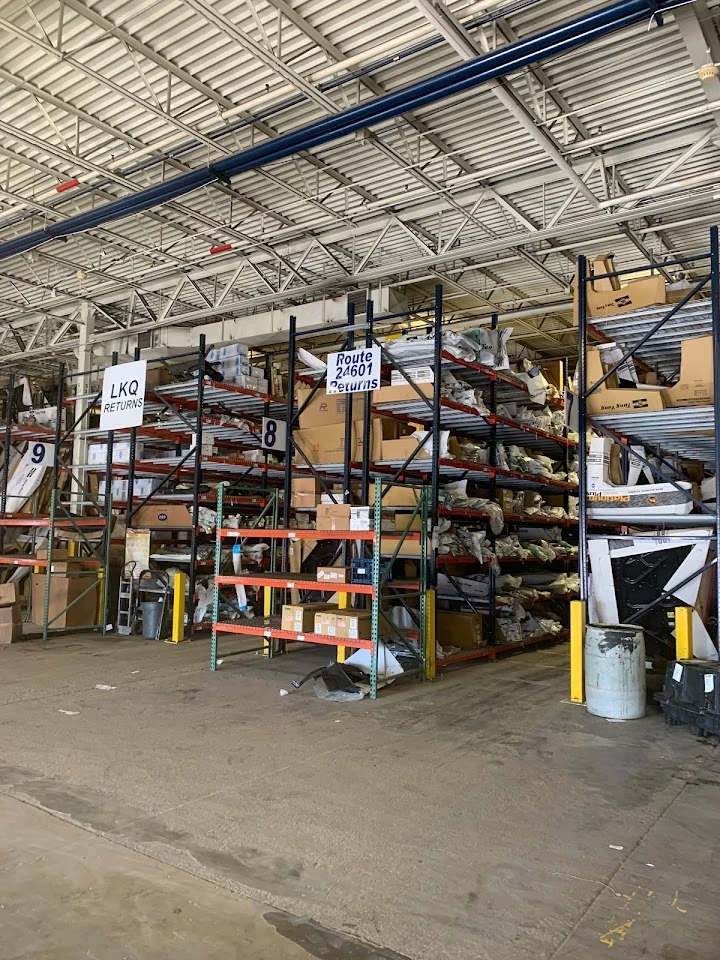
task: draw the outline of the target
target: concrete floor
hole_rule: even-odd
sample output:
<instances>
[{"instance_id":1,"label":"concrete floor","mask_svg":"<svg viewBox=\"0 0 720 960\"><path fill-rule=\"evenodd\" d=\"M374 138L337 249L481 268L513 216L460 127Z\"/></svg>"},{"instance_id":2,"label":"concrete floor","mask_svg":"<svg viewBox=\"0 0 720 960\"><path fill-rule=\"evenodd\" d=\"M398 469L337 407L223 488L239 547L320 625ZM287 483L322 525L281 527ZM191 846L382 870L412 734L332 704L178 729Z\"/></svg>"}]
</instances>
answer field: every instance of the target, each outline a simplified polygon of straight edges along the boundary
<instances>
[{"instance_id":1,"label":"concrete floor","mask_svg":"<svg viewBox=\"0 0 720 960\"><path fill-rule=\"evenodd\" d=\"M409 684L386 693L375 703L330 704L316 700L309 686L284 698L278 692L318 661L313 651L269 662L255 655L225 663L217 674L209 672L207 642L174 646L131 640L82 638L0 647L0 938L2 959L182 960L193 957L292 960L297 957L357 960L595 960L609 951L629 960L717 960L720 929L717 910L720 755L683 728L667 728L657 713L632 723L609 723L565 702L567 647L561 646L450 674L432 685Z\"/></svg>"}]
</instances>

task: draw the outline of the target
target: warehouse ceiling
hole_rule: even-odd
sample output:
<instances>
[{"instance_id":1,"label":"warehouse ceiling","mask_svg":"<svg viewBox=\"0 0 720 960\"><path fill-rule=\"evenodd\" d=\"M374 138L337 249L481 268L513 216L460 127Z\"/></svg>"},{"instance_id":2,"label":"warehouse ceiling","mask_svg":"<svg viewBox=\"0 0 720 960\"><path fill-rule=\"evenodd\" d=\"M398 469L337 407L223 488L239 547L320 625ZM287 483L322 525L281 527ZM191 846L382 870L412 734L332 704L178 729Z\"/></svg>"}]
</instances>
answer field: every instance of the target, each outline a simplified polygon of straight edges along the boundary
<instances>
[{"instance_id":1,"label":"warehouse ceiling","mask_svg":"<svg viewBox=\"0 0 720 960\"><path fill-rule=\"evenodd\" d=\"M198 326L225 318L246 317L250 332L254 313L380 285L395 288L415 310L428 306L435 283L444 284L446 319L481 323L497 312L523 347L562 357L574 352L569 290L578 253L614 252L619 266L640 268L707 248L707 228L720 219L720 82L711 69L702 81L697 70L720 59L719 4L697 0L666 14L661 28L652 20L475 90L330 144L196 191L161 207L0 262L0 355L5 365L48 370L48 360L72 356L79 343L172 325ZM459 0L303 0L5 0L0 10L0 242L99 207L445 69L603 5L585 0Z\"/></svg>"}]
</instances>

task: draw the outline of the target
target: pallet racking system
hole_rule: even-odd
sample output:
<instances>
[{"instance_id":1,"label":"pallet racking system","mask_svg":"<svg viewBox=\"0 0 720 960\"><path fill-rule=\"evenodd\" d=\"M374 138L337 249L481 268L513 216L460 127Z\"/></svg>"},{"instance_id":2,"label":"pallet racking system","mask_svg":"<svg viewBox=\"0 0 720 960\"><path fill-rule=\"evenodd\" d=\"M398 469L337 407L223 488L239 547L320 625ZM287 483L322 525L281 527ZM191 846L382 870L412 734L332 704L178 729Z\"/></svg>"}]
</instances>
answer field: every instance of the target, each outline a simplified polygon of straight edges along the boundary
<instances>
[{"instance_id":1,"label":"pallet racking system","mask_svg":"<svg viewBox=\"0 0 720 960\"><path fill-rule=\"evenodd\" d=\"M681 342L700 336L712 336L713 370L720 370L720 248L717 226L710 230L710 251L658 263L650 273L664 273L673 267L695 278L677 295L675 304L652 306L596 317L589 314L587 291L589 282L637 277L637 270L621 270L590 276L586 257L578 257L578 355L577 378L580 449L580 552L579 556L580 600L587 605L590 585L589 547L592 521L588 517L587 447L590 429L620 445L626 462L633 457L652 472L653 477L681 492L699 512L683 515L651 515L628 519L622 527L616 520L614 537L628 537L628 526L638 535L682 536L683 541L711 539L716 545L720 534L720 516L718 510L678 484L687 479L677 467L677 459L700 460L716 478L720 467L720 446L716 441L720 403L720 380L714 375L712 403L625 413L588 414L588 399L629 360L669 382L676 378L680 370ZM715 620L720 624L720 569L715 555L689 577L645 603L626 618L628 622L648 623L647 616L659 607L675 608L677 591L715 567ZM591 339L598 343L616 342L622 349L622 356L595 383L588 383L588 346ZM639 453L637 447L645 447L646 456ZM673 648L667 639L668 653Z\"/></svg>"},{"instance_id":2,"label":"pallet racking system","mask_svg":"<svg viewBox=\"0 0 720 960\"><path fill-rule=\"evenodd\" d=\"M234 489L224 500L251 516L266 505L273 487L282 483L283 473L264 451L261 459L237 457L237 447L261 449L261 417L284 413L285 398L213 379L217 375L207 362L204 337L197 349L147 361L150 382L145 391L144 422L137 427L104 431L96 424L101 391L102 367L68 374L62 365L58 376L57 406L72 424L66 431L59 424L56 431L14 424L12 378L7 390L3 481L0 490L0 533L11 526L50 527L50 555L46 561L12 556L0 559L0 564L50 567L56 531L69 526L78 531L101 526L106 530L100 548L90 543L91 558L76 561L76 566L98 565L104 570L103 582L109 583L112 519L123 519L128 530L139 528L184 537L183 554L174 557L151 553L153 563L167 562L188 566L188 612L182 634L192 636L198 578L212 575L212 544L208 541L208 556L204 564L196 557L204 535L199 520L202 506L213 507L217 497L204 485L226 481ZM12 441L54 444L51 468L53 483L48 516L7 516L5 510ZM140 511L146 506L171 507L185 504L190 509L190 521L177 526L147 524ZM87 447L104 441L108 448L101 462L88 462ZM104 633L111 618L105 590L99 629ZM152 479L152 492L136 497L136 480ZM163 372L184 370L185 381L164 383ZM127 496L113 497L113 480L126 479ZM68 497L60 494L57 479L69 476L72 490ZM90 477L104 481L104 494L92 493ZM209 439L218 446L217 454L203 454L203 441ZM124 440L128 448L120 463L114 456ZM46 608L42 629L46 638L50 627ZM140 443L153 450L149 456L140 456ZM73 463L72 447L82 458ZM133 359L142 360L142 351L137 348Z\"/></svg>"},{"instance_id":3,"label":"pallet racking system","mask_svg":"<svg viewBox=\"0 0 720 960\"><path fill-rule=\"evenodd\" d=\"M421 563L419 576L426 584L427 637L435 636L435 613L440 571L445 571L453 589L440 595L440 600L453 600L472 612L485 611L489 617L489 641L487 647L435 659L435 643L428 640L423 675L433 676L436 667L491 657L505 651L520 649L547 640L545 636L507 643L496 632L496 615L507 608L496 598L494 564L488 567L490 598L478 602L465 594L450 571L463 564L474 572L487 566L473 556L440 556L435 532L443 518L461 519L474 527L487 528L488 514L480 510L469 510L441 504L441 484L460 478L488 486L491 501L502 488L560 493L566 509L577 486L570 481L511 470L496 463L499 442L520 443L552 455L568 471L578 445L566 436L515 419L497 410L500 403L519 402L536 407L522 378L457 355L444 345L442 288L438 285L431 307L413 315L423 334L430 333L412 357L412 366L425 365L435 371L435 384L424 388L413 380L408 363L394 355L393 340L382 342L376 336L378 327L410 320L408 313L374 318L372 301L368 299L357 316L351 303L346 324L298 332L294 318L290 318L288 383L300 382L310 389L299 408L288 388L284 498L281 529L265 535L286 545L290 539L332 538L334 533L292 529L291 485L293 476L314 476L323 492L330 493L332 482L342 478L340 501L349 502L350 484L357 483L361 503L367 503L371 480L381 481L375 512L387 510L383 497L395 485L426 487L428 529L435 534L428 542L426 570ZM344 458L335 462L312 463L294 439L299 419L326 381L326 372L309 369L298 371L296 359L301 337L332 338L333 332L347 350L359 343L380 348L384 380L392 370L407 387L409 397L401 401L383 402L381 393L366 392L346 403ZM370 458L370 417L382 417L430 429L403 461ZM489 460L485 464L440 454L440 446L430 440L447 428L488 444ZM441 396L440 383L444 372L453 372L487 393L488 407L482 410ZM308 580L288 572L286 547L280 561L284 574L267 578L243 574L242 584L271 588L300 583L308 590ZM553 518L510 514L503 519L509 527L556 526ZM230 632L263 636L268 624L222 624L215 618L217 633ZM352 423L360 417L352 412L361 407L364 433L360 454L354 457L351 448ZM351 533L338 535L344 564ZM562 605L565 620L569 595L540 602ZM559 525L577 529L577 521L565 516ZM218 647L215 635L211 657L213 669L217 664ZM241 581L218 574L220 586ZM271 629L266 639L288 640ZM395 507L396 512L412 513L412 507ZM513 569L512 557L499 562ZM562 409L562 400L549 401L555 408ZM521 561L526 567L535 565L533 559ZM562 559L563 567L574 561Z\"/></svg>"},{"instance_id":4,"label":"pallet racking system","mask_svg":"<svg viewBox=\"0 0 720 960\"><path fill-rule=\"evenodd\" d=\"M5 394L3 466L0 487L0 566L32 568L44 574L44 587L42 624L36 624L45 641L52 634L64 632L65 628L52 625L88 596L97 595L97 623L66 629L107 631L110 566L111 501L101 501L85 485L73 467L70 447L75 431L88 415L88 410L82 411L67 429L64 421L69 418L64 402L66 392L78 374L67 373L65 365L61 363L58 373L54 428L15 423L15 380L11 374ZM75 537L73 558L63 561L65 577L90 579L93 572L98 575L63 607L50 616L52 575L58 565L56 557L56 540L63 534ZM17 496L10 489L13 450L25 444L34 470L50 475L49 507L46 513L41 511L38 488L28 497ZM6 533L9 529L25 530L26 553L5 554ZM8 511L9 503L19 499L30 499L33 505L32 514ZM46 556L38 558L39 539L45 541ZM106 483L110 476L110 465L108 461L104 466ZM35 603L28 591L28 605ZM99 532L99 539L91 537L93 531Z\"/></svg>"},{"instance_id":5,"label":"pallet racking system","mask_svg":"<svg viewBox=\"0 0 720 960\"><path fill-rule=\"evenodd\" d=\"M297 529L277 525L277 510L271 523L246 528L224 527L219 524L216 532L215 583L210 667L216 671L220 660L247 653L262 651L269 657L288 652L288 644L318 644L337 648L337 661L345 661L348 649L366 649L370 651L369 685L371 698L376 699L379 677L378 666L382 635L391 634L413 665L405 668L403 677L416 676L424 680L428 672L428 658L432 659L432 646L427 635L427 586L426 582L428 538L427 497L423 495L409 516L405 530L391 534L382 530L382 497L389 487L376 478L374 485L372 530L323 530ZM290 591L337 596L338 610L346 609L348 596L370 601L371 637L350 639L311 631L296 632L283 628L276 610L278 593ZM345 556L351 544L370 547L372 575L369 582L322 582L315 576L289 571L286 549L278 559L277 545L319 539L337 544ZM228 538L242 545L250 539L270 539L270 571L223 574L222 569L222 542ZM250 620L220 618L221 587L238 585L263 589L264 615ZM417 597L419 606L412 631L400 631L382 607L383 594L389 593L396 599ZM419 575L417 580L393 579L393 566L405 544L418 543ZM222 633L262 639L262 646L219 653L219 637ZM416 517L422 521L418 533L410 529ZM222 514L223 496L220 488L218 514ZM279 558L281 567L278 573L274 566Z\"/></svg>"}]
</instances>

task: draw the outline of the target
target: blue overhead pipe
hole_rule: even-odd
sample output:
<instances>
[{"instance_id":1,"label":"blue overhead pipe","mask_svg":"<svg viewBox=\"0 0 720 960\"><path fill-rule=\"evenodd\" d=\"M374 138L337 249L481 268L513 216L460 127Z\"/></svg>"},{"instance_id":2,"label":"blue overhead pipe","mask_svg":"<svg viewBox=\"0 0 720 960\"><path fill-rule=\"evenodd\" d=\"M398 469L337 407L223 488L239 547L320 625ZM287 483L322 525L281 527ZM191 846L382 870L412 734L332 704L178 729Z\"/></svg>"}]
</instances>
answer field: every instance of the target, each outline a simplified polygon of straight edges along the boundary
<instances>
[{"instance_id":1,"label":"blue overhead pipe","mask_svg":"<svg viewBox=\"0 0 720 960\"><path fill-rule=\"evenodd\" d=\"M216 162L202 169L188 173L137 193L7 242L0 245L0 261L36 248L54 239L59 239L137 214L218 181L226 182L233 176L282 159L295 153L326 143L432 103L461 93L489 80L504 76L536 62L562 53L651 16L660 21L662 11L676 5L674 0L622 0L616 3L544 31L530 38L520 40L396 92L372 100Z\"/></svg>"}]
</instances>

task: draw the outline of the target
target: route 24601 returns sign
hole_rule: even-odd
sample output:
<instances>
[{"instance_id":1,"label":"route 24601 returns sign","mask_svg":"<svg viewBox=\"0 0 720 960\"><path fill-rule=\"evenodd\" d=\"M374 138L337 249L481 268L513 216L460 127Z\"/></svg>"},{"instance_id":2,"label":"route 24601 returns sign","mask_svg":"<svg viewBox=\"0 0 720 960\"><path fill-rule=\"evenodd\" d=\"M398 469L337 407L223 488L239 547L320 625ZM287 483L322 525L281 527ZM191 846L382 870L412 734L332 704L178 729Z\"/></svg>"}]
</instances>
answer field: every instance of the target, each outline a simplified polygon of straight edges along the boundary
<instances>
[{"instance_id":1,"label":"route 24601 returns sign","mask_svg":"<svg viewBox=\"0 0 720 960\"><path fill-rule=\"evenodd\" d=\"M328 354L327 363L327 394L333 394L355 392L365 392L379 388L380 384L381 362L381 348L376 346L343 351Z\"/></svg>"},{"instance_id":2,"label":"route 24601 returns sign","mask_svg":"<svg viewBox=\"0 0 720 960\"><path fill-rule=\"evenodd\" d=\"M141 360L107 367L104 372L101 403L100 430L111 430L134 427L142 424L144 411L147 360Z\"/></svg>"}]
</instances>

